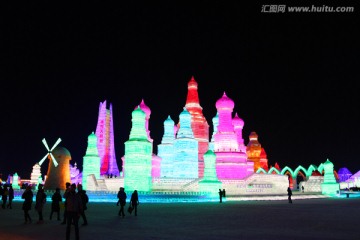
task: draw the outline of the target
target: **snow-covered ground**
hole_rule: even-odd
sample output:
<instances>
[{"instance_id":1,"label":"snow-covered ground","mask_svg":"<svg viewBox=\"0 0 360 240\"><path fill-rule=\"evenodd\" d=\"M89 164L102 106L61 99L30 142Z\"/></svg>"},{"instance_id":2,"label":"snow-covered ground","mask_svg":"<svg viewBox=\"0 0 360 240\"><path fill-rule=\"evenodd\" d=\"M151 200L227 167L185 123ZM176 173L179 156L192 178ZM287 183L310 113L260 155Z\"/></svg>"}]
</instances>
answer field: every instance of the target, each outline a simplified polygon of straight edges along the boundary
<instances>
[{"instance_id":1,"label":"snow-covered ground","mask_svg":"<svg viewBox=\"0 0 360 240\"><path fill-rule=\"evenodd\" d=\"M89 203L86 213L88 218L89 226L81 226L82 220L80 218L80 238L84 240L91 239L102 239L106 240L119 239L243 239L307 239L360 239L360 235L358 231L358 221L360 214L360 198L328 198L302 199L295 194L293 204L289 204L285 195L282 200L272 201L268 200L228 201L221 203L216 202L186 203L141 203L141 198L137 217L127 214L124 219L118 216L119 207L114 203ZM65 239L65 225L60 225L59 221L49 219L51 202L47 202L44 210L45 224L36 224L37 214L33 208L30 213L33 220L33 224L24 224L23 212L21 208L22 202L13 202L13 209L0 209L0 240L13 240L42 239L50 240ZM70 239L75 239L73 226Z\"/></svg>"}]
</instances>

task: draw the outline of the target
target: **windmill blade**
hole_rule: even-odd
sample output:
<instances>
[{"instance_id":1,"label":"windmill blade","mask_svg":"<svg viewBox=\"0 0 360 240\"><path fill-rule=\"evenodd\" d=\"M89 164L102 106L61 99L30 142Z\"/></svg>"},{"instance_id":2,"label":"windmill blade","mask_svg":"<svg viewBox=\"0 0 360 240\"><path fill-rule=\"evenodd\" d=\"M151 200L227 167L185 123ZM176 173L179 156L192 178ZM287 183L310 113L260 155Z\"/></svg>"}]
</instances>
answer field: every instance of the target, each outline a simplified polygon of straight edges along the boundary
<instances>
[{"instance_id":1,"label":"windmill blade","mask_svg":"<svg viewBox=\"0 0 360 240\"><path fill-rule=\"evenodd\" d=\"M44 137L42 140L42 141L48 151L50 151L47 143Z\"/></svg>"},{"instance_id":2,"label":"windmill blade","mask_svg":"<svg viewBox=\"0 0 360 240\"><path fill-rule=\"evenodd\" d=\"M51 149L50 151L51 151L61 142L61 138L59 138Z\"/></svg>"},{"instance_id":3,"label":"windmill blade","mask_svg":"<svg viewBox=\"0 0 360 240\"><path fill-rule=\"evenodd\" d=\"M55 167L59 166L58 165L58 164L55 158L51 152L50 155L51 157Z\"/></svg>"},{"instance_id":4,"label":"windmill blade","mask_svg":"<svg viewBox=\"0 0 360 240\"><path fill-rule=\"evenodd\" d=\"M40 160L39 165L43 165L42 164L46 159L48 156L48 154L47 154Z\"/></svg>"}]
</instances>

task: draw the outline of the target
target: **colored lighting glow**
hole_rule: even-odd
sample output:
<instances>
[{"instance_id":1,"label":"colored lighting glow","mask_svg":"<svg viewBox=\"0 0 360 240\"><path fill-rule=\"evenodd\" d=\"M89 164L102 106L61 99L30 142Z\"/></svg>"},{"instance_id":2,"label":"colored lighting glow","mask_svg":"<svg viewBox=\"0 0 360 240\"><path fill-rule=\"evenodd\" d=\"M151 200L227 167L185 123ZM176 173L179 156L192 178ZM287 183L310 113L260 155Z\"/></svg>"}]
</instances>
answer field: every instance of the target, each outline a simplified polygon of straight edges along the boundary
<instances>
[{"instance_id":1,"label":"colored lighting glow","mask_svg":"<svg viewBox=\"0 0 360 240\"><path fill-rule=\"evenodd\" d=\"M191 127L195 138L198 142L198 175L200 178L203 176L204 168L204 159L203 155L206 153L209 147L209 126L202 112L202 108L200 105L198 93L198 85L193 76L188 83L188 91L186 103L185 107L191 115Z\"/></svg>"},{"instance_id":2,"label":"colored lighting glow","mask_svg":"<svg viewBox=\"0 0 360 240\"><path fill-rule=\"evenodd\" d=\"M199 183L199 191L202 192L209 192L215 195L216 194L218 193L218 189L222 189L222 183L218 180L216 172L216 165L215 167L216 161L216 156L214 152L210 150L208 150L204 155L204 165L205 163L204 174L203 178Z\"/></svg>"},{"instance_id":3,"label":"colored lighting glow","mask_svg":"<svg viewBox=\"0 0 360 240\"><path fill-rule=\"evenodd\" d=\"M139 107L132 112L132 126L129 140L125 142L125 158L124 167L126 170L124 177L124 186L126 191L130 191L135 190L147 192L151 191L152 187L152 179L151 175L152 167L152 143L148 140L146 131L145 126L146 116L144 112Z\"/></svg>"},{"instance_id":4,"label":"colored lighting glow","mask_svg":"<svg viewBox=\"0 0 360 240\"><path fill-rule=\"evenodd\" d=\"M215 143L214 145L214 149L216 156L216 167L217 175L220 181L224 179L242 179L254 172L254 162L247 162L247 156L245 152L240 151L238 136L241 134L235 132L233 122L231 115L234 107L234 102L224 94L216 103L217 111L219 115L219 123L217 129L217 131L214 136Z\"/></svg>"},{"instance_id":5,"label":"colored lighting glow","mask_svg":"<svg viewBox=\"0 0 360 240\"><path fill-rule=\"evenodd\" d=\"M334 167L333 163L328 160L330 159L327 159L323 166L324 166L324 173L325 171L324 177L324 181L321 187L322 187L322 193L325 194L335 194L339 192L340 188L340 186L336 181L334 174Z\"/></svg>"},{"instance_id":6,"label":"colored lighting glow","mask_svg":"<svg viewBox=\"0 0 360 240\"><path fill-rule=\"evenodd\" d=\"M113 174L111 175L119 176L119 172L116 160L114 145L113 122L112 106L110 103L110 108L108 111L106 108L106 101L102 102L104 103L100 103L98 121L96 129L97 143L98 153L100 157L101 161L100 174L103 175L108 175Z\"/></svg>"},{"instance_id":7,"label":"colored lighting glow","mask_svg":"<svg viewBox=\"0 0 360 240\"><path fill-rule=\"evenodd\" d=\"M198 143L194 137L193 132L191 126L191 114L184 108L183 112L179 115L180 121L180 127L178 131L177 136L174 142L174 148L175 154L173 164L173 172L172 177L179 178L198 178Z\"/></svg>"},{"instance_id":8,"label":"colored lighting glow","mask_svg":"<svg viewBox=\"0 0 360 240\"><path fill-rule=\"evenodd\" d=\"M95 178L98 179L100 178L100 158L98 153L97 144L97 138L94 132L88 136L88 144L86 153L83 159L83 163L82 182L83 187L86 191L87 187L87 179L88 175L93 174L94 174Z\"/></svg>"},{"instance_id":9,"label":"colored lighting glow","mask_svg":"<svg viewBox=\"0 0 360 240\"><path fill-rule=\"evenodd\" d=\"M175 139L174 128L174 121L168 115L168 117L164 122L164 133L161 144L158 145L158 156L162 158L161 165L161 177L169 177L173 176L173 172L174 150L174 146L173 144Z\"/></svg>"}]
</instances>

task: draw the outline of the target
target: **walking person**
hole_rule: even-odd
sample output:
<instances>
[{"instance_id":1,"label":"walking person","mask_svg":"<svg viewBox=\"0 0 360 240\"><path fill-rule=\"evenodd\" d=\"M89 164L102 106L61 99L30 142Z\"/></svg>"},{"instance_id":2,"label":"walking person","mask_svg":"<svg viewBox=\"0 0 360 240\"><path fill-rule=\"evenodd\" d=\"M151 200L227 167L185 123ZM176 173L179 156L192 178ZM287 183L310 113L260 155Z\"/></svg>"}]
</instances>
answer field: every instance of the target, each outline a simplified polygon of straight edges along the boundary
<instances>
[{"instance_id":1,"label":"walking person","mask_svg":"<svg viewBox=\"0 0 360 240\"><path fill-rule=\"evenodd\" d=\"M219 189L219 193L220 203L222 203L222 201L223 193L221 189Z\"/></svg>"},{"instance_id":2,"label":"walking person","mask_svg":"<svg viewBox=\"0 0 360 240\"><path fill-rule=\"evenodd\" d=\"M289 186L287 190L288 194L288 199L289 203L292 203L292 198L291 200L292 192L292 191L290 187Z\"/></svg>"},{"instance_id":3,"label":"walking person","mask_svg":"<svg viewBox=\"0 0 360 240\"><path fill-rule=\"evenodd\" d=\"M131 196L130 204L134 210L135 214L136 217L137 215L137 207L139 203L138 197L138 193L137 190L134 190L134 191ZM130 213L131 215L131 212Z\"/></svg>"},{"instance_id":4,"label":"walking person","mask_svg":"<svg viewBox=\"0 0 360 240\"><path fill-rule=\"evenodd\" d=\"M30 224L32 221L30 217L29 212L31 210L33 199L33 193L31 189L31 186L28 185L26 188L26 189L22 195L22 199L24 199L24 204L23 202L22 210L24 211L25 223L25 224L29 222Z\"/></svg>"},{"instance_id":5,"label":"walking person","mask_svg":"<svg viewBox=\"0 0 360 240\"><path fill-rule=\"evenodd\" d=\"M66 212L67 208L67 203L65 198L64 205L64 211L63 220L61 224L64 225L66 224L67 218L67 210ZM70 182L66 182L65 193L68 189L70 190L71 183Z\"/></svg>"},{"instance_id":6,"label":"walking person","mask_svg":"<svg viewBox=\"0 0 360 240\"><path fill-rule=\"evenodd\" d=\"M57 213L57 220L60 221L60 202L62 202L62 197L60 193L60 188L56 188L56 190L54 194L52 196L52 203L51 207L50 220L52 219L52 216L54 212Z\"/></svg>"},{"instance_id":7,"label":"walking person","mask_svg":"<svg viewBox=\"0 0 360 240\"><path fill-rule=\"evenodd\" d=\"M12 187L12 185L10 185L9 188L8 192L9 196L8 195L9 199L9 203L7 204L7 208L13 209L12 208L12 202L14 198L14 191Z\"/></svg>"},{"instance_id":8,"label":"walking person","mask_svg":"<svg viewBox=\"0 0 360 240\"><path fill-rule=\"evenodd\" d=\"M5 209L9 193L7 187L8 186L4 186L2 194L2 199L3 203L2 204L2 208Z\"/></svg>"},{"instance_id":9,"label":"walking person","mask_svg":"<svg viewBox=\"0 0 360 240\"><path fill-rule=\"evenodd\" d=\"M46 195L44 191L42 183L38 185L38 190L36 195L36 199L35 208L38 213L39 217L38 224L42 224L44 222L43 217L43 213L42 215L44 204L45 206L46 200Z\"/></svg>"},{"instance_id":10,"label":"walking person","mask_svg":"<svg viewBox=\"0 0 360 240\"><path fill-rule=\"evenodd\" d=\"M82 211L82 204L80 195L76 192L76 184L73 183L66 191L64 194L64 198L66 199L66 212L67 221L66 219L67 224L66 231L66 240L70 240L70 233L71 225L73 222L75 229L75 234L76 240L79 240L79 233L78 220Z\"/></svg>"},{"instance_id":11,"label":"walking person","mask_svg":"<svg viewBox=\"0 0 360 240\"><path fill-rule=\"evenodd\" d=\"M82 203L82 212L79 214L82 216L83 220L84 221L82 225L84 226L88 225L88 223L85 213L86 208L87 210L87 204L89 200L88 195L87 195L85 190L83 190L83 188L81 184L78 184L78 193L80 196Z\"/></svg>"},{"instance_id":12,"label":"walking person","mask_svg":"<svg viewBox=\"0 0 360 240\"><path fill-rule=\"evenodd\" d=\"M121 215L124 219L125 214L124 213L124 207L126 203L126 200L127 196L125 192L123 187L120 187L120 189L117 196L119 200L120 204L120 209L118 214L119 216Z\"/></svg>"}]
</instances>

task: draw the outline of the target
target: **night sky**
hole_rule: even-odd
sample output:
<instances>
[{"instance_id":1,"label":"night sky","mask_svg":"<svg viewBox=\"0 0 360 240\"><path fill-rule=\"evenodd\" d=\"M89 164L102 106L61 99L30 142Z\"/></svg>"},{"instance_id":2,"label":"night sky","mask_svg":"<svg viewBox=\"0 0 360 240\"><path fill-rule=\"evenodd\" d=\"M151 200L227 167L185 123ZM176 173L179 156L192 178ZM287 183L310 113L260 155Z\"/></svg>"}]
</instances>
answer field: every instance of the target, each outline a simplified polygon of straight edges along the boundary
<instances>
[{"instance_id":1,"label":"night sky","mask_svg":"<svg viewBox=\"0 0 360 240\"><path fill-rule=\"evenodd\" d=\"M269 166L277 163L282 167L289 166L295 169L299 164L307 168L312 164L318 165L328 159L334 163L336 171L345 166L353 173L359 170L360 101L359 96L359 22L355 13L261 13L262 3L248 5L239 1L230 2L216 1L199 1L195 4L155 2L139 5L122 4L108 5L90 1L84 4L60 5L29 2L3 6L0 37L1 45L1 105L0 172L5 180L7 175L16 172L23 178L29 179L32 168L47 152L41 141L45 137L51 147L60 136L63 140L60 145L69 149L74 162L81 166L86 149L88 135L96 129L99 103L105 100L113 104L116 157L120 168L121 158L124 154L124 142L128 139L131 126L131 112L143 98L152 111L149 126L156 147L161 141L164 121L169 114L176 123L185 104L187 92L187 83L193 75L198 83L200 103L209 125L216 113L215 103L225 92L235 103L235 111L245 122L243 133L246 145L251 131L257 132L260 142L268 154ZM46 174L48 161L42 165L42 173Z\"/></svg>"}]
</instances>

